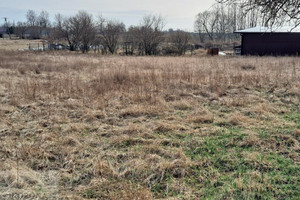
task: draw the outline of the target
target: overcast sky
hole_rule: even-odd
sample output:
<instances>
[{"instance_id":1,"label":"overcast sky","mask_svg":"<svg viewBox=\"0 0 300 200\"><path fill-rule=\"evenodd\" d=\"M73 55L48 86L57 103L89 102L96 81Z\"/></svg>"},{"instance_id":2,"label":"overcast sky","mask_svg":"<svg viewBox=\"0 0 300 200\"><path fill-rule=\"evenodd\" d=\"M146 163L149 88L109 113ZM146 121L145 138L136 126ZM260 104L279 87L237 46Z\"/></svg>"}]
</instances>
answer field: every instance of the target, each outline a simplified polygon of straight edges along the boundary
<instances>
[{"instance_id":1,"label":"overcast sky","mask_svg":"<svg viewBox=\"0 0 300 200\"><path fill-rule=\"evenodd\" d=\"M25 21L26 12L30 9L40 12L41 10L45 10L49 12L51 21L56 13L60 13L66 16L70 16L74 14L79 10L84 10L96 16L101 15L106 18L117 19L125 23L126 26L138 24L144 15L151 14L160 14L165 18L167 23L164 29L172 28L177 29L181 29L189 31L193 31L193 26L195 17L198 12L205 10L212 6L216 0L146 0L74 0L0 0L0 16L2 21L4 21L3 17L8 17L9 22Z\"/></svg>"}]
</instances>

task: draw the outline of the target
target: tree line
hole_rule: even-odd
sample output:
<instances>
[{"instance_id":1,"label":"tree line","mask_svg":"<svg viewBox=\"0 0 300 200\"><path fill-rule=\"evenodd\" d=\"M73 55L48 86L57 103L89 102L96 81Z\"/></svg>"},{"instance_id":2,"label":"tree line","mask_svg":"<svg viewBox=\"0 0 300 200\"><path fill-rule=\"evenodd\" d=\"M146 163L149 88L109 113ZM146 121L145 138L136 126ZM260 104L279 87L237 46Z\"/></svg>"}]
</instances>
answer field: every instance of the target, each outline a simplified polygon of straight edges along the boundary
<instances>
[{"instance_id":1,"label":"tree line","mask_svg":"<svg viewBox=\"0 0 300 200\"><path fill-rule=\"evenodd\" d=\"M172 54L181 55L185 54L187 50L192 48L191 44L192 34L181 30L167 32L163 30L166 23L165 19L160 16L154 15L150 15L144 16L140 23L137 25L126 28L124 23L116 20L107 19L99 15L96 19L86 11L80 11L73 16L66 17L60 14L56 14L53 22L50 21L48 11L41 11L39 14L32 10L28 10L26 16L26 22L19 22L15 25L11 25L12 33L16 34L19 38L39 39L42 38L53 44L60 43L67 43L67 46L70 51L80 50L85 53L92 49L100 49L103 54L115 54L121 48L126 55L131 55L135 54L142 55Z\"/></svg>"},{"instance_id":2,"label":"tree line","mask_svg":"<svg viewBox=\"0 0 300 200\"><path fill-rule=\"evenodd\" d=\"M280 25L287 24L287 23L291 26L296 27L300 25L300 1L298 0L217 0L217 2L222 4L225 5L230 5L235 4L239 5L242 10L249 11L258 10L263 18L263 23L265 26Z\"/></svg>"},{"instance_id":3,"label":"tree line","mask_svg":"<svg viewBox=\"0 0 300 200\"><path fill-rule=\"evenodd\" d=\"M134 55L132 54L145 55L170 54L183 55L188 49L193 50L192 41L194 34L179 30L166 32L162 30L167 22L160 16L152 15L145 16L138 25L131 26L127 28L121 21L108 19L100 16L95 19L92 15L84 11L80 11L74 16L65 17L60 14L56 14L54 22L50 22L48 11L41 11L39 14L32 10L28 10L26 14L26 22L17 22L17 24L5 24L9 34L15 33L19 38L27 38L34 39L45 38L51 43L67 43L68 50L73 51L80 50L84 53L96 47L100 48L103 54L109 53L114 55L121 47L125 55ZM300 25L300 0L286 0L282 1L272 0L216 0L216 4L211 9L198 13L195 19L194 27L198 37L198 43L202 44L233 42L239 40L239 35L233 33L234 31L257 26L270 26L287 24L295 27Z\"/></svg>"},{"instance_id":4,"label":"tree line","mask_svg":"<svg viewBox=\"0 0 300 200\"><path fill-rule=\"evenodd\" d=\"M219 3L214 5L211 9L198 13L195 20L195 31L198 33L200 41L203 42L206 40L213 41L219 41L226 42L224 41L235 39L238 35L233 34L234 31L261 25L261 13L257 10L252 10L246 11L242 9L238 4L230 4L226 5Z\"/></svg>"},{"instance_id":5,"label":"tree line","mask_svg":"<svg viewBox=\"0 0 300 200\"><path fill-rule=\"evenodd\" d=\"M292 27L296 27L300 25L300 1L298 0L249 0L217 0L217 3L208 10L198 13L195 22L195 31L198 33L200 41L204 42L204 40L215 41L221 41L223 42L227 40L233 39L238 36L231 33L235 31L258 26L263 26L267 27L287 25Z\"/></svg>"}]
</instances>

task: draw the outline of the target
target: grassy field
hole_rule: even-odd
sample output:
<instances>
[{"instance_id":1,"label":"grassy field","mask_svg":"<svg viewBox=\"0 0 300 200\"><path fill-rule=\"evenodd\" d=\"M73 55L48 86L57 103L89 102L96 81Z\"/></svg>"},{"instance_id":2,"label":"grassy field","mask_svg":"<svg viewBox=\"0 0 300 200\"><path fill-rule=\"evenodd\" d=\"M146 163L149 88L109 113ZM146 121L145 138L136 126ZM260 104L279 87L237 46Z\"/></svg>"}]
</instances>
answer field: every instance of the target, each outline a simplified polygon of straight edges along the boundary
<instances>
[{"instance_id":1,"label":"grassy field","mask_svg":"<svg viewBox=\"0 0 300 200\"><path fill-rule=\"evenodd\" d=\"M17 51L17 50L21 51L25 51L29 49L29 47L38 49L38 47L42 48L43 42L43 40L23 40L17 39L9 40L8 38L4 39L1 39L0 37L0 51L6 50L7 51Z\"/></svg>"},{"instance_id":2,"label":"grassy field","mask_svg":"<svg viewBox=\"0 0 300 200\"><path fill-rule=\"evenodd\" d=\"M18 52L0 51L0 199L36 198L43 199L219 199L299 199L300 193L300 104L300 59L292 57L127 57L110 56L102 57L96 54L70 54L66 52Z\"/></svg>"}]
</instances>

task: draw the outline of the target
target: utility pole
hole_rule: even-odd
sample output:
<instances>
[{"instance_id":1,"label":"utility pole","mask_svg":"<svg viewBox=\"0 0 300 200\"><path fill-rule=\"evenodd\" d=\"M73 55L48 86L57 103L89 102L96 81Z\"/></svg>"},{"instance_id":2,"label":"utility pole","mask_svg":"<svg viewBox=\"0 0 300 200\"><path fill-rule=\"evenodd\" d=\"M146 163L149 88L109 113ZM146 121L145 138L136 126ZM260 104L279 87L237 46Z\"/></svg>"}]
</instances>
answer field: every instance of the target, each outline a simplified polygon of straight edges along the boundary
<instances>
[{"instance_id":1,"label":"utility pole","mask_svg":"<svg viewBox=\"0 0 300 200\"><path fill-rule=\"evenodd\" d=\"M5 22L5 26L8 34L9 34L9 38L11 39L10 31L8 25L8 21L7 20L8 18L7 17L3 17L3 18Z\"/></svg>"}]
</instances>

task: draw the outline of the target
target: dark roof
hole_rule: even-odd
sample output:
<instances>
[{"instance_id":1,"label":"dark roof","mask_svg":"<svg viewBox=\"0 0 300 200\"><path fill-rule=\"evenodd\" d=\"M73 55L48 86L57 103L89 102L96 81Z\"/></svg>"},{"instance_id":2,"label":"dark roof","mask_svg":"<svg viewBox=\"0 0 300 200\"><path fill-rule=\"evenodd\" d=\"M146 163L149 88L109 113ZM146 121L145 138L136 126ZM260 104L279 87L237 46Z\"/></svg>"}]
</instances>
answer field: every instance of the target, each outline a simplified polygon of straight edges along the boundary
<instances>
[{"instance_id":1,"label":"dark roof","mask_svg":"<svg viewBox=\"0 0 300 200\"><path fill-rule=\"evenodd\" d=\"M270 28L266 27L255 27L247 29L242 30L238 30L233 33L300 33L300 27L295 27L285 26L283 27L274 27Z\"/></svg>"},{"instance_id":2,"label":"dark roof","mask_svg":"<svg viewBox=\"0 0 300 200\"><path fill-rule=\"evenodd\" d=\"M7 31L8 30L4 27L0 27L0 34L6 33Z\"/></svg>"}]
</instances>

